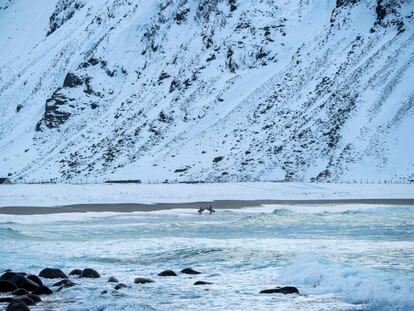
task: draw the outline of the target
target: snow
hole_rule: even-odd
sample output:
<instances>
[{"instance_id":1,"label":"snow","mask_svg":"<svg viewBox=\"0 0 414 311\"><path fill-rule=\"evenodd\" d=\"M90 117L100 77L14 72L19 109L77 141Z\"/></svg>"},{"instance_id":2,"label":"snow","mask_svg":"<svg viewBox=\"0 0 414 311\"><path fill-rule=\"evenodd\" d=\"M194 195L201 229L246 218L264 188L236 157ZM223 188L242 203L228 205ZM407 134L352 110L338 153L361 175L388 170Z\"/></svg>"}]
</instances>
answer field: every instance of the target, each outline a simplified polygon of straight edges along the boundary
<instances>
[{"instance_id":1,"label":"snow","mask_svg":"<svg viewBox=\"0 0 414 311\"><path fill-rule=\"evenodd\" d=\"M230 12L227 0L209 1L200 9L196 2L172 0L143 1L81 0L70 1L32 1L0 1L0 176L11 174L13 178L29 182L54 178L60 182L90 179L129 179L182 181L197 180L218 182L285 180L290 181L309 181L318 177L322 181L344 181L348 179L385 179L410 180L414 178L413 145L410 141L414 123L412 79L413 75L413 18L411 1L389 2L390 10L381 25L376 24L376 5L371 1L350 2L336 9L334 1L287 1L237 0L237 10ZM57 110L72 114L54 129L47 126L46 103L56 91L67 99ZM83 84L73 88L63 87L63 81L69 72L83 79ZM72 16L50 35L50 16ZM176 22L176 13L188 10L186 20ZM403 22L406 30L398 34L398 22ZM99 64L84 66L92 56ZM159 82L161 72L169 73L170 77ZM223 156L221 163L213 164L213 158ZM172 80L180 84L170 91ZM229 57L237 68L230 70ZM317 177L328 169L330 175ZM168 120L159 120L162 111ZM88 92L86 80L94 91ZM206 61L213 54L215 59Z\"/></svg>"},{"instance_id":2,"label":"snow","mask_svg":"<svg viewBox=\"0 0 414 311\"><path fill-rule=\"evenodd\" d=\"M337 184L329 183L323 184L301 183L268 183L258 182L256 183L222 183L200 184L99 184L77 185L62 184L26 185L22 184L6 185L0 187L0 206L38 206L49 207L76 204L101 203L143 203L147 204L160 203L177 203L222 200L306 200L329 199L414 199L414 184Z\"/></svg>"}]
</instances>

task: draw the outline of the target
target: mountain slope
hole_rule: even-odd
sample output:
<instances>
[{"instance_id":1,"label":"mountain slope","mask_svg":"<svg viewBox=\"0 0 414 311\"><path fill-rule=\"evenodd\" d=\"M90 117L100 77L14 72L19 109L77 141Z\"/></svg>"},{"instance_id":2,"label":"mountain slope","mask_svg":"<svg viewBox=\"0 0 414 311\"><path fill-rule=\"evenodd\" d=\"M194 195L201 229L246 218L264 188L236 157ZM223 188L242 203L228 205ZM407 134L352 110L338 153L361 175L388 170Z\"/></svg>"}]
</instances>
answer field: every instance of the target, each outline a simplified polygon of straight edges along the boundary
<instances>
[{"instance_id":1,"label":"mountain slope","mask_svg":"<svg viewBox=\"0 0 414 311\"><path fill-rule=\"evenodd\" d=\"M172 0L155 1L93 0L24 1L0 0L0 175L11 173L14 178L33 179L137 178L155 180L266 180L270 179L327 181L354 178L414 178L414 149L411 138L414 128L414 15L412 1L312 1Z\"/></svg>"}]
</instances>

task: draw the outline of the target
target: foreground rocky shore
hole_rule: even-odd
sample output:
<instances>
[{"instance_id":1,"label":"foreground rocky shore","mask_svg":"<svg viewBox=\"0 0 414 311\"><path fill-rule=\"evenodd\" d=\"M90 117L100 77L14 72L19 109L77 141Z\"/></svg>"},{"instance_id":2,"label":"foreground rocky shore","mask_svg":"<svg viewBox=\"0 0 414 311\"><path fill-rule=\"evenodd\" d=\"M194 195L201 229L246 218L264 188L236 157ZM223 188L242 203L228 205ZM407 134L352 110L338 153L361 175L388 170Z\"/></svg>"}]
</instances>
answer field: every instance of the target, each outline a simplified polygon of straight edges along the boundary
<instances>
[{"instance_id":1,"label":"foreground rocky shore","mask_svg":"<svg viewBox=\"0 0 414 311\"><path fill-rule=\"evenodd\" d=\"M0 277L0 306L6 306L5 311L30 311L30 306L39 305L43 302L42 297L52 295L66 288L77 286L76 279L82 278L97 279L102 279L99 272L90 268L72 270L68 275L60 269L54 268L45 268L37 275L30 274L25 272L15 272L9 269L5 271ZM179 277L181 274L192 275L197 278L193 285L196 286L206 286L214 284L201 279L202 272L189 268L185 268L178 273L172 270L165 270L158 273L159 280L155 280L147 277L137 277L134 281L134 285L124 283L115 276L110 276L105 282L114 283L113 290L114 292L137 285L143 285L160 281L161 283L163 277ZM287 286L261 290L260 294L299 294L299 290L295 287L291 286ZM104 290L99 294L104 295L110 294L108 290ZM53 285L46 286L46 280Z\"/></svg>"}]
</instances>

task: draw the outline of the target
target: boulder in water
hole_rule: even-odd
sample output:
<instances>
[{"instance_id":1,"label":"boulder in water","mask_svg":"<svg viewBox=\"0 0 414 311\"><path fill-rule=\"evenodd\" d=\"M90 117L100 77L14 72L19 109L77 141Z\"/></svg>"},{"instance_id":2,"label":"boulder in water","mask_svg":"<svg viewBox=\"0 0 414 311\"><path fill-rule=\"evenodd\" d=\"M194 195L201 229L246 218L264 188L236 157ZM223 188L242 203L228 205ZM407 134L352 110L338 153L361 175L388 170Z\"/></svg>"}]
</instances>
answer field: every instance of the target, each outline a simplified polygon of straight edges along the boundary
<instances>
[{"instance_id":1,"label":"boulder in water","mask_svg":"<svg viewBox=\"0 0 414 311\"><path fill-rule=\"evenodd\" d=\"M49 288L45 286L41 286L39 287L34 291L31 293L38 295L49 295L53 293L53 291Z\"/></svg>"},{"instance_id":2,"label":"boulder in water","mask_svg":"<svg viewBox=\"0 0 414 311\"><path fill-rule=\"evenodd\" d=\"M156 282L153 280L148 278L144 278L140 277L139 278L135 278L134 283L137 284L144 284Z\"/></svg>"},{"instance_id":3,"label":"boulder in water","mask_svg":"<svg viewBox=\"0 0 414 311\"><path fill-rule=\"evenodd\" d=\"M32 299L32 300L36 302L40 302L41 300L41 299L38 295L30 293L25 296L27 296Z\"/></svg>"},{"instance_id":4,"label":"boulder in water","mask_svg":"<svg viewBox=\"0 0 414 311\"><path fill-rule=\"evenodd\" d=\"M17 289L17 286L12 282L5 280L0 280L0 292L11 292Z\"/></svg>"},{"instance_id":5,"label":"boulder in water","mask_svg":"<svg viewBox=\"0 0 414 311\"><path fill-rule=\"evenodd\" d=\"M21 301L25 303L27 305L35 305L36 303L33 299L28 296L24 295L20 296L17 296L13 298L12 302L15 301Z\"/></svg>"},{"instance_id":6,"label":"boulder in water","mask_svg":"<svg viewBox=\"0 0 414 311\"><path fill-rule=\"evenodd\" d=\"M81 275L80 276L80 277L85 278L100 278L100 274L95 270L90 268L87 268L83 270Z\"/></svg>"},{"instance_id":7,"label":"boulder in water","mask_svg":"<svg viewBox=\"0 0 414 311\"><path fill-rule=\"evenodd\" d=\"M299 290L295 287L291 286L287 286L285 287L279 287L272 289L268 289L260 291L261 294L271 294L275 293L286 294L299 294Z\"/></svg>"},{"instance_id":8,"label":"boulder in water","mask_svg":"<svg viewBox=\"0 0 414 311\"><path fill-rule=\"evenodd\" d=\"M22 288L28 290L28 291L32 291L36 290L39 286L38 284L31 280L21 275L19 275L16 279L15 283L18 288Z\"/></svg>"},{"instance_id":9,"label":"boulder in water","mask_svg":"<svg viewBox=\"0 0 414 311\"><path fill-rule=\"evenodd\" d=\"M0 297L0 303L10 303L13 299L13 297Z\"/></svg>"},{"instance_id":10,"label":"boulder in water","mask_svg":"<svg viewBox=\"0 0 414 311\"><path fill-rule=\"evenodd\" d=\"M67 288L72 287L76 285L75 283L68 279L63 279L65 280L62 280L53 284L52 286L55 287L60 287Z\"/></svg>"},{"instance_id":11,"label":"boulder in water","mask_svg":"<svg viewBox=\"0 0 414 311\"><path fill-rule=\"evenodd\" d=\"M29 306L28 308L27 304L22 301L18 300L12 300L9 304L6 309L6 311L30 311Z\"/></svg>"},{"instance_id":12,"label":"boulder in water","mask_svg":"<svg viewBox=\"0 0 414 311\"><path fill-rule=\"evenodd\" d=\"M7 281L12 283L17 287L13 290L20 288L26 289L27 291L31 291L35 290L38 286L38 284L25 276L26 274L27 273L6 272L0 277L0 281ZM0 290L1 292L1 288L0 286Z\"/></svg>"},{"instance_id":13,"label":"boulder in water","mask_svg":"<svg viewBox=\"0 0 414 311\"><path fill-rule=\"evenodd\" d=\"M68 278L68 277L62 270L54 268L44 268L39 274L40 277L51 279L58 278Z\"/></svg>"},{"instance_id":14,"label":"boulder in water","mask_svg":"<svg viewBox=\"0 0 414 311\"><path fill-rule=\"evenodd\" d=\"M117 284L114 288L116 290L118 290L122 288L126 288L127 286L127 285L123 283L121 283Z\"/></svg>"},{"instance_id":15,"label":"boulder in water","mask_svg":"<svg viewBox=\"0 0 414 311\"><path fill-rule=\"evenodd\" d=\"M160 276L177 276L177 275L174 271L170 270L165 270L161 272L157 275Z\"/></svg>"},{"instance_id":16,"label":"boulder in water","mask_svg":"<svg viewBox=\"0 0 414 311\"><path fill-rule=\"evenodd\" d=\"M201 272L194 270L191 268L186 268L180 271L182 272L180 273L193 275L201 274Z\"/></svg>"},{"instance_id":17,"label":"boulder in water","mask_svg":"<svg viewBox=\"0 0 414 311\"><path fill-rule=\"evenodd\" d=\"M10 281L8 280L10 280L17 275L18 275L20 274L15 272L9 271L8 271L4 273L0 276L0 280Z\"/></svg>"},{"instance_id":18,"label":"boulder in water","mask_svg":"<svg viewBox=\"0 0 414 311\"><path fill-rule=\"evenodd\" d=\"M37 276L35 275L28 275L26 278L34 282L40 286L44 285L43 284L42 280Z\"/></svg>"},{"instance_id":19,"label":"boulder in water","mask_svg":"<svg viewBox=\"0 0 414 311\"><path fill-rule=\"evenodd\" d=\"M72 276L73 275L77 276L81 276L82 272L82 270L80 269L75 269L73 270L68 274Z\"/></svg>"},{"instance_id":20,"label":"boulder in water","mask_svg":"<svg viewBox=\"0 0 414 311\"><path fill-rule=\"evenodd\" d=\"M26 295L30 293L26 290L27 289L22 288L19 288L15 290L15 292L14 290L12 294L17 296Z\"/></svg>"},{"instance_id":21,"label":"boulder in water","mask_svg":"<svg viewBox=\"0 0 414 311\"><path fill-rule=\"evenodd\" d=\"M212 285L213 283L212 282L202 281L198 281L193 284L194 285Z\"/></svg>"},{"instance_id":22,"label":"boulder in water","mask_svg":"<svg viewBox=\"0 0 414 311\"><path fill-rule=\"evenodd\" d=\"M117 278L113 276L110 276L107 281L107 282L114 283L118 283L119 282Z\"/></svg>"}]
</instances>

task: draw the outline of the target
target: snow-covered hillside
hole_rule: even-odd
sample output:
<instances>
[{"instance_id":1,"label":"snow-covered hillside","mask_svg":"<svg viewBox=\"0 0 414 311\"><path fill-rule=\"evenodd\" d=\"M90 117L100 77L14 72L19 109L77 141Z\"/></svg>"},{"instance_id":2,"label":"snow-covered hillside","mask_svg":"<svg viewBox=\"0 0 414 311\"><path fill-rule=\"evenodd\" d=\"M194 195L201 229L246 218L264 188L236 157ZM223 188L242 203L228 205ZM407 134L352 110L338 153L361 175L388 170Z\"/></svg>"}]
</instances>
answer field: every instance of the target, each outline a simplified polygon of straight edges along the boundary
<instances>
[{"instance_id":1,"label":"snow-covered hillside","mask_svg":"<svg viewBox=\"0 0 414 311\"><path fill-rule=\"evenodd\" d=\"M50 179L117 178L220 181L277 179L329 181L351 178L396 178L411 180L414 176L414 5L412 0L299 0L287 1L265 0L0 0L0 174L25 179Z\"/></svg>"}]
</instances>

